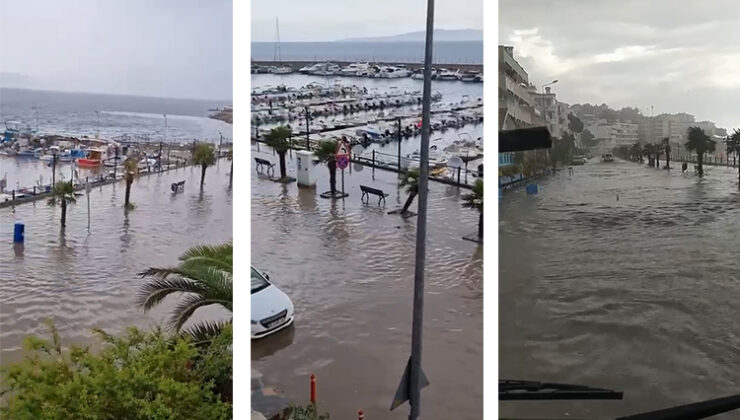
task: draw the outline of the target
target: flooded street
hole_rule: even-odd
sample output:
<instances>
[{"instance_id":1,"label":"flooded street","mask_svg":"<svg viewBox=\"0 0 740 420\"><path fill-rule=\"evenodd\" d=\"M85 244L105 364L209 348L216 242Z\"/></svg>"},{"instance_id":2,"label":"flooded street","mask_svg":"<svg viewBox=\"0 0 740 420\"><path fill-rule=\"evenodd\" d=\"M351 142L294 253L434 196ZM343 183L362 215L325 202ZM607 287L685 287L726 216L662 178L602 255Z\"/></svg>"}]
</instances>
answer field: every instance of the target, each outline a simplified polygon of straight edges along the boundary
<instances>
[{"instance_id":1,"label":"flooded street","mask_svg":"<svg viewBox=\"0 0 740 420\"><path fill-rule=\"evenodd\" d=\"M664 171L621 160L609 165L593 159L584 166L576 166L574 176L564 174L541 181L540 195L527 197L523 189L512 191L501 199L499 229L499 300L500 378L532 380L589 385L624 391L624 401L542 402L500 402L502 416L564 416L608 418L730 395L740 389L740 330L737 319L740 297L740 200L735 169L709 167L703 180L692 172ZM720 418L736 418L736 414Z\"/></svg>"},{"instance_id":2,"label":"flooded street","mask_svg":"<svg viewBox=\"0 0 740 420\"><path fill-rule=\"evenodd\" d=\"M137 208L127 212L123 208L125 182L94 188L90 194L91 230L87 230L87 199L82 195L68 210L66 231L60 232L60 208L48 206L45 200L0 209L0 243L4 248L0 256L0 364L5 365L21 359L23 339L30 334L47 334L43 319L50 318L58 328L64 344L87 344L91 338L90 327L100 327L113 333L132 325L144 327L162 323L172 309L174 299L146 314L139 312L134 303L138 288L143 280L136 274L151 266L173 266L188 247L199 244L216 244L230 240L232 236L232 193L228 186L230 162L223 160L207 170L205 191L199 192L200 168L188 167L159 174L138 177L132 185L131 200ZM20 248L12 244L13 223L17 221L25 222L25 246ZM222 315L219 311L206 309L196 313L197 320ZM173 195L170 188L172 182L186 180L184 192Z\"/></svg>"},{"instance_id":3,"label":"flooded street","mask_svg":"<svg viewBox=\"0 0 740 420\"><path fill-rule=\"evenodd\" d=\"M319 412L329 411L333 419L353 418L361 407L369 418L403 419L408 417L408 403L392 412L388 410L410 352L416 216L406 219L386 212L402 207L407 195L397 189L397 174L385 171L363 168L359 172L354 164L352 174L345 172L345 189L349 196L343 200L322 199L317 195L329 189L329 172L323 164L316 168L317 184L315 189L299 188L296 183L282 185L252 172L251 221L252 265L269 273L272 281L291 297L295 305L296 317L295 326L264 339L252 342L252 366L264 375L263 381L285 391L287 397L296 403L307 403L309 399L309 378L312 372L317 376ZM477 232L477 212L462 207L460 196L470 191L430 181L427 250L423 368L431 384L422 391L422 414L432 418L477 420L482 417L483 254L481 245L463 240L462 236ZM378 206L376 198L363 205L360 200L359 184L381 189L390 194L385 207ZM252 146L252 155L277 162L270 149L260 145L260 153ZM295 163L288 161L289 176L295 176ZM341 189L341 173L337 172L337 187Z\"/></svg>"}]
</instances>

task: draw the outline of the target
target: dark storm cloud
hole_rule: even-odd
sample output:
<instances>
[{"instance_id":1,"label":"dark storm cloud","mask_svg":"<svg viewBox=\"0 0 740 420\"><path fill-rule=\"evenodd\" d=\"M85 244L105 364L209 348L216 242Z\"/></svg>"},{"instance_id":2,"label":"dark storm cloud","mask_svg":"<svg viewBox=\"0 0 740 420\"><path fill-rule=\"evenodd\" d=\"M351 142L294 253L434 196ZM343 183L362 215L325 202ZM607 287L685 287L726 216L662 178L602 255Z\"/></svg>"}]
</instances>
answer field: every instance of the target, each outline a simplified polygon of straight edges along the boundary
<instances>
[{"instance_id":1,"label":"dark storm cloud","mask_svg":"<svg viewBox=\"0 0 740 420\"><path fill-rule=\"evenodd\" d=\"M606 102L613 107L636 106L645 110L654 104L656 112L687 112L695 114L698 119L710 119L727 128L740 126L740 4L738 0L686 1L597 0L593 1L565 0L547 2L531 0L501 0L499 12L499 43L514 46L516 57L529 72L531 80L538 85L559 78L559 82L554 88L565 102Z\"/></svg>"}]
</instances>

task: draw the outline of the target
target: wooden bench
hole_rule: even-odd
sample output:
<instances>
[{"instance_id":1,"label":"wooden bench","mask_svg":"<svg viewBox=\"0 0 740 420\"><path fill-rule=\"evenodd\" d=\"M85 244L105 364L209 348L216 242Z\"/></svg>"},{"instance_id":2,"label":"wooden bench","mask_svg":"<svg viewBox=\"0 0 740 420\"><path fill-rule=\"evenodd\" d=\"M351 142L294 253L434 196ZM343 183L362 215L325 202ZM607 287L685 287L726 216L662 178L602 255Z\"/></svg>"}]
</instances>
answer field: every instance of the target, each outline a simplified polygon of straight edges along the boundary
<instances>
[{"instance_id":1,"label":"wooden bench","mask_svg":"<svg viewBox=\"0 0 740 420\"><path fill-rule=\"evenodd\" d=\"M274 173L274 164L267 160L259 158L260 157L256 157L255 156L256 168L257 173L262 173L263 169L268 175L268 176L272 177ZM266 171L265 169L266 166Z\"/></svg>"},{"instance_id":2,"label":"wooden bench","mask_svg":"<svg viewBox=\"0 0 740 420\"><path fill-rule=\"evenodd\" d=\"M362 192L361 201L365 202L364 200L366 196L369 203L369 195L372 194L378 196L379 198L378 204L380 205L381 201L385 202L385 198L390 194L385 193L381 190L363 185L359 185Z\"/></svg>"}]
</instances>

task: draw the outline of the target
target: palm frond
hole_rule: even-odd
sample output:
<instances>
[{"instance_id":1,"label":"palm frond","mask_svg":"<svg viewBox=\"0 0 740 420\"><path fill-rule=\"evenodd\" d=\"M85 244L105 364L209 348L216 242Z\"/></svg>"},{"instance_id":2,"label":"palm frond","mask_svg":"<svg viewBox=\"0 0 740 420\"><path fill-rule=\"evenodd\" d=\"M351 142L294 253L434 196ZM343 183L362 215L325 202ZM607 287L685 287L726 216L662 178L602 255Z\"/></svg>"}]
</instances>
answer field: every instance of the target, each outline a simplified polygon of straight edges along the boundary
<instances>
[{"instance_id":1,"label":"palm frond","mask_svg":"<svg viewBox=\"0 0 740 420\"><path fill-rule=\"evenodd\" d=\"M338 145L336 140L324 140L319 142L318 147L314 150L314 154L318 160L323 163L327 163L335 159L335 157Z\"/></svg>"},{"instance_id":2,"label":"palm frond","mask_svg":"<svg viewBox=\"0 0 740 420\"><path fill-rule=\"evenodd\" d=\"M147 311L151 309L172 293L191 293L196 294L201 293L205 290L201 284L188 278L179 276L172 278L157 278L146 283L141 286L137 295L136 303L142 311Z\"/></svg>"},{"instance_id":3,"label":"palm frond","mask_svg":"<svg viewBox=\"0 0 740 420\"><path fill-rule=\"evenodd\" d=\"M483 180L477 179L475 182L471 193L467 194L462 197L463 201L462 206L466 208L476 209L482 211L483 207Z\"/></svg>"},{"instance_id":4,"label":"palm frond","mask_svg":"<svg viewBox=\"0 0 740 420\"><path fill-rule=\"evenodd\" d=\"M182 327L190 318L196 310L202 307L218 304L224 306L230 305L229 300L211 299L207 298L202 295L189 295L182 298L181 300L174 309L170 321L170 328L175 331L179 331Z\"/></svg>"},{"instance_id":5,"label":"palm frond","mask_svg":"<svg viewBox=\"0 0 740 420\"><path fill-rule=\"evenodd\" d=\"M207 321L201 322L181 331L181 335L185 336L190 338L193 345L198 346L208 343L220 334L223 329L228 325L232 324L232 320L226 321Z\"/></svg>"}]
</instances>

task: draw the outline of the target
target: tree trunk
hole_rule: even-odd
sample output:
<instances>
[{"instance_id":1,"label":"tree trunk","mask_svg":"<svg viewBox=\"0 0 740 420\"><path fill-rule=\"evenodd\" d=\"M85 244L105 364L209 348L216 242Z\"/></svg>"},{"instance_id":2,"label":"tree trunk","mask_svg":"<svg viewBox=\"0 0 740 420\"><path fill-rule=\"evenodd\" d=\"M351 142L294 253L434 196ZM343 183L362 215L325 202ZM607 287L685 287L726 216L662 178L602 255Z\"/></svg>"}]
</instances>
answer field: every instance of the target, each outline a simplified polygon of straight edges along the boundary
<instances>
[{"instance_id":1,"label":"tree trunk","mask_svg":"<svg viewBox=\"0 0 740 420\"><path fill-rule=\"evenodd\" d=\"M130 193L131 185L133 181L132 179L126 179L125 198L125 207L128 208L130 203Z\"/></svg>"},{"instance_id":2,"label":"tree trunk","mask_svg":"<svg viewBox=\"0 0 740 420\"><path fill-rule=\"evenodd\" d=\"M205 176L207 167L206 165L202 165L202 171L200 184L200 188L201 190L203 189L204 181Z\"/></svg>"},{"instance_id":3,"label":"tree trunk","mask_svg":"<svg viewBox=\"0 0 740 420\"><path fill-rule=\"evenodd\" d=\"M670 150L668 149L666 149L666 169L670 169Z\"/></svg>"},{"instance_id":4,"label":"tree trunk","mask_svg":"<svg viewBox=\"0 0 740 420\"><path fill-rule=\"evenodd\" d=\"M333 196L336 192L336 162L333 160L327 164L330 172L330 190Z\"/></svg>"},{"instance_id":5,"label":"tree trunk","mask_svg":"<svg viewBox=\"0 0 740 420\"><path fill-rule=\"evenodd\" d=\"M232 160L230 174L229 185L231 188L233 181L233 157Z\"/></svg>"},{"instance_id":6,"label":"tree trunk","mask_svg":"<svg viewBox=\"0 0 740 420\"><path fill-rule=\"evenodd\" d=\"M482 208L479 212L479 217L478 234L479 238L483 238L483 213Z\"/></svg>"},{"instance_id":7,"label":"tree trunk","mask_svg":"<svg viewBox=\"0 0 740 420\"><path fill-rule=\"evenodd\" d=\"M699 176L703 176L703 154L698 153L697 156L697 160Z\"/></svg>"},{"instance_id":8,"label":"tree trunk","mask_svg":"<svg viewBox=\"0 0 740 420\"><path fill-rule=\"evenodd\" d=\"M408 197L401 212L403 214L407 213L408 209L412 203L417 194L417 192L412 192Z\"/></svg>"},{"instance_id":9,"label":"tree trunk","mask_svg":"<svg viewBox=\"0 0 740 420\"><path fill-rule=\"evenodd\" d=\"M279 151L278 156L279 154L280 171L281 179L285 178L286 177L286 173L285 152L280 153Z\"/></svg>"},{"instance_id":10,"label":"tree trunk","mask_svg":"<svg viewBox=\"0 0 740 420\"><path fill-rule=\"evenodd\" d=\"M67 204L66 199L62 198L61 203L61 213L62 211L61 218L61 226L63 229L66 225L66 216Z\"/></svg>"},{"instance_id":11,"label":"tree trunk","mask_svg":"<svg viewBox=\"0 0 740 420\"><path fill-rule=\"evenodd\" d=\"M656 155L655 167L658 168L659 168L659 155Z\"/></svg>"}]
</instances>

